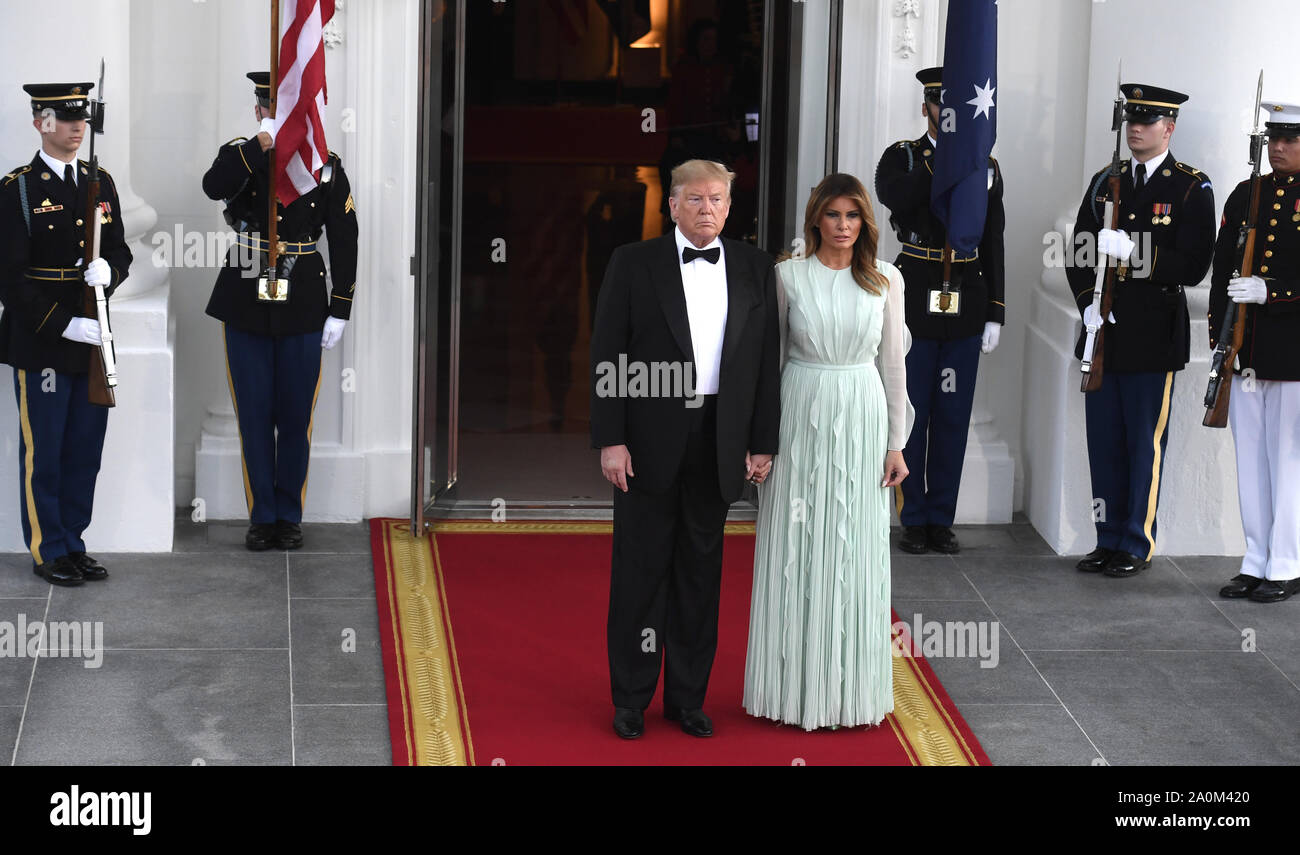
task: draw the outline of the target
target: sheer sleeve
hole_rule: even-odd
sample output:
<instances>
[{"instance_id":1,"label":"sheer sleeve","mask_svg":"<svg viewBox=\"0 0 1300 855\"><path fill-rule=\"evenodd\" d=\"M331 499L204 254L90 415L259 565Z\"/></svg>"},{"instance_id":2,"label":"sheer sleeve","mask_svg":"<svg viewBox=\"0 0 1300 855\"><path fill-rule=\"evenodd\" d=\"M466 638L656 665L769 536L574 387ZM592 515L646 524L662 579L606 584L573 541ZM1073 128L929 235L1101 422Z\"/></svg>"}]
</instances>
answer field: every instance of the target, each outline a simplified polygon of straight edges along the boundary
<instances>
[{"instance_id":1,"label":"sheer sleeve","mask_svg":"<svg viewBox=\"0 0 1300 855\"><path fill-rule=\"evenodd\" d=\"M776 264L776 293L778 312L779 342L780 350L780 365L783 370L787 356L788 344L788 301L785 282L785 278L788 274L789 267L787 263Z\"/></svg>"},{"instance_id":2,"label":"sheer sleeve","mask_svg":"<svg viewBox=\"0 0 1300 855\"><path fill-rule=\"evenodd\" d=\"M905 322L904 282L900 272L891 264L880 264L890 281L886 297L879 354L880 370L888 408L888 450L901 452L910 433L915 414L907 394L906 368L905 357L911 345L911 336Z\"/></svg>"}]
</instances>

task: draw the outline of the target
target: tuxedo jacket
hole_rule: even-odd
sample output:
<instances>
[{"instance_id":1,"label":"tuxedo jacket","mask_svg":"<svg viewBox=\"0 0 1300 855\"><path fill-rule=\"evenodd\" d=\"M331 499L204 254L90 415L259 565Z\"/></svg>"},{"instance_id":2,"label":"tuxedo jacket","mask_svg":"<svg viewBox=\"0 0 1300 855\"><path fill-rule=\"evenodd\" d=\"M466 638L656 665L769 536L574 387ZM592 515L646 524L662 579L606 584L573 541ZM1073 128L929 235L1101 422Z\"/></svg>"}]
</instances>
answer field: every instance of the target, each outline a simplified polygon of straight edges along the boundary
<instances>
[{"instance_id":1,"label":"tuxedo jacket","mask_svg":"<svg viewBox=\"0 0 1300 855\"><path fill-rule=\"evenodd\" d=\"M692 414L680 389L610 381L642 371L666 376L665 367L692 364L694 352L675 234L671 232L661 237L618 247L611 256L599 294L591 345L591 437L594 448L626 444L635 474L628 482L650 493L661 493L675 483L687 446ZM780 418L779 387L779 335L773 260L765 253L745 243L723 237L728 300L716 405L717 476L722 498L730 503L740 498L745 478L745 454L776 454Z\"/></svg>"}]
</instances>

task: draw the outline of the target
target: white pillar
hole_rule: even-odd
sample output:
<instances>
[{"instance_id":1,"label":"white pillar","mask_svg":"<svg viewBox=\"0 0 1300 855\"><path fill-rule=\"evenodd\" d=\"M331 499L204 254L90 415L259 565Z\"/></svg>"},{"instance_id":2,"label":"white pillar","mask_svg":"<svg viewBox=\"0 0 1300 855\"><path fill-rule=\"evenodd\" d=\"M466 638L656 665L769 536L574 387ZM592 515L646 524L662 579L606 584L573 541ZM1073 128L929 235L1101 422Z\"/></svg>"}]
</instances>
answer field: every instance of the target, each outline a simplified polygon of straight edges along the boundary
<instances>
[{"instance_id":1,"label":"white pillar","mask_svg":"<svg viewBox=\"0 0 1300 855\"><path fill-rule=\"evenodd\" d=\"M40 143L31 124L27 96L18 89L20 82L97 81L100 56L106 60L106 133L96 140L96 154L116 181L127 239L134 256L129 279L116 291L111 305L118 360L117 406L110 414L101 470L97 482L94 521L84 536L91 551L167 551L171 549L174 511L172 455L166 452L173 444L173 348L169 310L168 271L152 266L149 249L139 240L156 222L156 212L131 189L132 91L148 93L150 86L134 87L131 78L131 20L128 0L70 0L60 6L60 19L78 22L78 26L60 29L60 49L49 51L50 9L35 3L6 13L6 26L0 30L0 52L13 90L4 92L3 152L9 167L28 162ZM0 548L23 551L17 504L17 424L12 394L0 394L0 429L6 452L0 463ZM89 141L80 154L88 156Z\"/></svg>"},{"instance_id":2,"label":"white pillar","mask_svg":"<svg viewBox=\"0 0 1300 855\"><path fill-rule=\"evenodd\" d=\"M323 355L321 388L314 418L312 450L304 517L308 521L354 521L373 515L403 515L407 510L410 477L411 377L413 282L409 267L414 244L416 126L417 122L418 4L413 0L391 0L383 3L338 3L334 21L326 30L326 65L330 99L326 113L326 136L330 149L340 154L355 196L360 230L356 301L341 344ZM233 410L227 392L211 400L196 451L196 495L204 498L208 519L247 519L247 511ZM222 43L255 41L261 57L266 39L264 21L240 6L228 15L222 7ZM223 69L223 85L238 86L245 67Z\"/></svg>"},{"instance_id":3,"label":"white pillar","mask_svg":"<svg viewBox=\"0 0 1300 855\"><path fill-rule=\"evenodd\" d=\"M1125 82L1147 83L1186 92L1191 97L1182 110L1170 147L1174 156L1206 172L1213 181L1218 211L1237 182L1249 176L1245 160L1257 74L1264 67L1266 96L1293 97L1294 76L1285 62L1290 46L1285 22L1293 16L1293 4L1281 0L1261 0L1244 15L1238 7L1209 0L1145 0L1138 2L1092 4L1086 90L1074 94L1075 103L1086 104L1085 161L1073 167L1078 181L1073 197L1061 200L1055 232L1070 230L1087 178L1109 161L1114 139L1108 132L1118 59L1122 57ZM1026 509L1036 528L1059 553L1085 552L1094 545L1083 403L1072 346L1080 323L1061 269L1043 269L1035 294L1026 353L1026 464L1032 477L1026 482ZM1191 321L1191 361L1175 382L1158 518L1158 554L1239 554L1244 548L1239 519L1231 434L1201 426L1209 353L1206 320L1208 277L1201 286L1187 290Z\"/></svg>"},{"instance_id":4,"label":"white pillar","mask_svg":"<svg viewBox=\"0 0 1300 855\"><path fill-rule=\"evenodd\" d=\"M940 0L919 0L915 3L881 2L844 4L844 48L842 54L840 126L840 170L859 177L873 197L876 221L880 229L879 258L894 259L900 246L888 226L889 211L874 198L875 166L886 148L899 140L917 138L924 128L921 87L914 75L921 69L941 63L947 3ZM957 523L1009 523L1013 513L1015 461L987 402L990 367L1007 358L1003 352L981 357L980 373L969 432L956 518Z\"/></svg>"}]
</instances>

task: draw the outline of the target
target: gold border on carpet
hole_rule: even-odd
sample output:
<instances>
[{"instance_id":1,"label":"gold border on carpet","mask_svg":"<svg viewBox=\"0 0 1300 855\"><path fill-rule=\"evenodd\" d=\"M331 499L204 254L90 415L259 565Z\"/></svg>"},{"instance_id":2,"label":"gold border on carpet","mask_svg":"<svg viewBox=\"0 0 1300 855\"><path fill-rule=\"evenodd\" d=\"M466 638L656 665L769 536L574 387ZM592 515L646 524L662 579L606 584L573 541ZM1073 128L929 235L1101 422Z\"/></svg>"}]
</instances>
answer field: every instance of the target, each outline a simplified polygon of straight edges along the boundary
<instances>
[{"instance_id":1,"label":"gold border on carpet","mask_svg":"<svg viewBox=\"0 0 1300 855\"><path fill-rule=\"evenodd\" d=\"M496 522L481 520L444 520L432 522L429 542L413 539L404 520L385 521L385 546L388 568L389 600L398 613L390 615L401 675L400 684L408 751L415 765L474 765L474 755L452 631L445 604L446 596L436 538L437 533L612 534L612 522ZM893 660L894 711L886 719L913 766L977 766L974 755L908 649ZM751 521L726 524L726 535L755 534L755 525Z\"/></svg>"}]
</instances>

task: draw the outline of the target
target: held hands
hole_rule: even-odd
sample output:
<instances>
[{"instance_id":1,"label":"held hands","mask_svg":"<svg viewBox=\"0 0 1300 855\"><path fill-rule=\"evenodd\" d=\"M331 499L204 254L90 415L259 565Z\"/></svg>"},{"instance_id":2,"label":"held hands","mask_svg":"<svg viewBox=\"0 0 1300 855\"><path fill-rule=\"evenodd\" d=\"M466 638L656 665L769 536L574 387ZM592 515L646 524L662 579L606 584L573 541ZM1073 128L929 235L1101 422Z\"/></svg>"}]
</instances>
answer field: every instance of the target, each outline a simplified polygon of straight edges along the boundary
<instances>
[{"instance_id":1,"label":"held hands","mask_svg":"<svg viewBox=\"0 0 1300 855\"><path fill-rule=\"evenodd\" d=\"M746 477L752 484L762 484L772 469L773 455L767 454L752 455L747 451L746 456Z\"/></svg>"},{"instance_id":2,"label":"held hands","mask_svg":"<svg viewBox=\"0 0 1300 855\"><path fill-rule=\"evenodd\" d=\"M340 340L347 322L348 321L329 316L325 321L321 343L321 347L326 350L332 349Z\"/></svg>"},{"instance_id":3,"label":"held hands","mask_svg":"<svg viewBox=\"0 0 1300 855\"><path fill-rule=\"evenodd\" d=\"M1267 287L1265 282L1262 278L1255 276L1230 279L1227 292L1236 304L1249 303L1264 304L1267 300Z\"/></svg>"},{"instance_id":4,"label":"held hands","mask_svg":"<svg viewBox=\"0 0 1300 855\"><path fill-rule=\"evenodd\" d=\"M889 450L886 456L884 466L884 472L881 487L886 488L898 485L908 476L909 471L904 461L902 451Z\"/></svg>"},{"instance_id":5,"label":"held hands","mask_svg":"<svg viewBox=\"0 0 1300 855\"><path fill-rule=\"evenodd\" d=\"M630 476L635 477L631 463L630 454L625 444L624 445L608 446L601 449L601 466L604 477L612 484L626 493L628 489L626 479Z\"/></svg>"},{"instance_id":6,"label":"held hands","mask_svg":"<svg viewBox=\"0 0 1300 855\"><path fill-rule=\"evenodd\" d=\"M1099 312L1091 303L1085 307L1083 318L1086 327L1100 327L1101 325ZM1109 322L1114 325L1116 322L1113 312L1109 313Z\"/></svg>"},{"instance_id":7,"label":"held hands","mask_svg":"<svg viewBox=\"0 0 1300 855\"><path fill-rule=\"evenodd\" d=\"M87 266L83 274L84 278L88 285L101 287L108 286L111 282L111 269L106 261L102 258L97 257L90 262Z\"/></svg>"},{"instance_id":8,"label":"held hands","mask_svg":"<svg viewBox=\"0 0 1300 855\"><path fill-rule=\"evenodd\" d=\"M1098 234L1098 249L1100 253L1114 258L1123 264L1129 260L1135 248L1135 242L1128 237L1127 233L1121 230L1101 229Z\"/></svg>"},{"instance_id":9,"label":"held hands","mask_svg":"<svg viewBox=\"0 0 1300 855\"><path fill-rule=\"evenodd\" d=\"M984 354L989 354L993 352L999 343L1001 324L994 322L986 322L983 333L981 349Z\"/></svg>"},{"instance_id":10,"label":"held hands","mask_svg":"<svg viewBox=\"0 0 1300 855\"><path fill-rule=\"evenodd\" d=\"M75 342L97 346L102 345L102 335L98 320L77 317L70 320L67 326L62 333L63 337Z\"/></svg>"}]
</instances>

